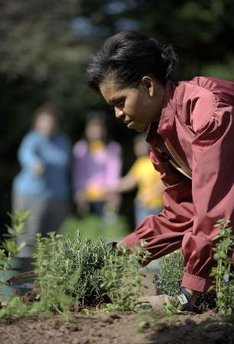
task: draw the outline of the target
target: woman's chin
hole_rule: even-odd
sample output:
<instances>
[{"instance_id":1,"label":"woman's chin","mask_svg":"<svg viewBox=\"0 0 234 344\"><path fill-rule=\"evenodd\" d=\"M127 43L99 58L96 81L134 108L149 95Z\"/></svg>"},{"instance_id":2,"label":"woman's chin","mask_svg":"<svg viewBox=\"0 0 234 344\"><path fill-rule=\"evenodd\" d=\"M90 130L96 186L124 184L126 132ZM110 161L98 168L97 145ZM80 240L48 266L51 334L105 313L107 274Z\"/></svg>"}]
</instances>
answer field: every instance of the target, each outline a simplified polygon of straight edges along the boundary
<instances>
[{"instance_id":1,"label":"woman's chin","mask_svg":"<svg viewBox=\"0 0 234 344\"><path fill-rule=\"evenodd\" d=\"M127 127L130 129L133 129L138 132L142 132L146 130L148 126L142 123L140 123L130 122Z\"/></svg>"}]
</instances>

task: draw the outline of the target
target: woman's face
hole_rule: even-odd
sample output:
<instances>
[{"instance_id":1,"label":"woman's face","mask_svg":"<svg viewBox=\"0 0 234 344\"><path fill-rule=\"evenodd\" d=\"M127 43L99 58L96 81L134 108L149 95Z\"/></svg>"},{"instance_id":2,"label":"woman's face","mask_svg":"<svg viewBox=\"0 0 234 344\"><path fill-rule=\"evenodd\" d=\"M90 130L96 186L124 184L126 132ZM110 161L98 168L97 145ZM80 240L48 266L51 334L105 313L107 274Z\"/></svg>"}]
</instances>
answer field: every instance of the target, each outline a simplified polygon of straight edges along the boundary
<instances>
[{"instance_id":1,"label":"woman's face","mask_svg":"<svg viewBox=\"0 0 234 344\"><path fill-rule=\"evenodd\" d=\"M49 114L45 112L41 113L40 113L36 119L34 125L35 130L39 131L41 134L47 137L49 137L53 135L57 130L57 123L54 117Z\"/></svg>"},{"instance_id":2,"label":"woman's face","mask_svg":"<svg viewBox=\"0 0 234 344\"><path fill-rule=\"evenodd\" d=\"M100 84L100 91L106 102L114 107L116 118L121 120L129 129L133 129L139 132L145 131L152 121L159 121L163 100L163 91L162 87L149 77L143 77L141 83L135 88L125 87L120 87L115 77L108 77Z\"/></svg>"},{"instance_id":3,"label":"woman's face","mask_svg":"<svg viewBox=\"0 0 234 344\"><path fill-rule=\"evenodd\" d=\"M88 140L92 141L93 140L100 140L104 139L106 135L105 128L103 124L95 120L92 120L88 122L85 129L85 133Z\"/></svg>"}]
</instances>

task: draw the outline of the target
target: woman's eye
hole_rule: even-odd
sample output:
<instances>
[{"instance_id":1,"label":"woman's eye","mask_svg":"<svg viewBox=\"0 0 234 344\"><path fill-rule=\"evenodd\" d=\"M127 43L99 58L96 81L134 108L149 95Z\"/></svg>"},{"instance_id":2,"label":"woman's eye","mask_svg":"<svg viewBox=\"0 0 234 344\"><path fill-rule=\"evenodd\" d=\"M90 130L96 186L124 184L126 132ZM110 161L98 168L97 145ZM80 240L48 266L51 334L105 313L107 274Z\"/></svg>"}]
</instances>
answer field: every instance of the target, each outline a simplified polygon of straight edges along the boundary
<instances>
[{"instance_id":1,"label":"woman's eye","mask_svg":"<svg viewBox=\"0 0 234 344\"><path fill-rule=\"evenodd\" d=\"M116 101L114 105L115 105L115 107L119 108L123 108L124 106L125 101L123 99L119 99L121 100Z\"/></svg>"}]
</instances>

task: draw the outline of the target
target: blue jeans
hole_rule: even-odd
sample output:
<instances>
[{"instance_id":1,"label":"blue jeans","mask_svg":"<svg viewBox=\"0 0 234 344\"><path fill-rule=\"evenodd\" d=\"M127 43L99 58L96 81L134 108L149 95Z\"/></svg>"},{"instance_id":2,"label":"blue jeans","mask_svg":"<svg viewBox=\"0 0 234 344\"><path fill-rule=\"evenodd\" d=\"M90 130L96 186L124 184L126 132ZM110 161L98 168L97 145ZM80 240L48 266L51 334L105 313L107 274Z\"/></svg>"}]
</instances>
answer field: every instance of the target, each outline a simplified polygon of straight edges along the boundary
<instances>
[{"instance_id":1,"label":"blue jeans","mask_svg":"<svg viewBox=\"0 0 234 344\"><path fill-rule=\"evenodd\" d=\"M34 251L35 235L38 233L45 237L48 232L58 232L61 225L68 215L69 213L69 202L67 199L63 200L50 200L42 199L36 196L32 195L20 195L16 193L13 193L13 210L17 210L22 211L29 210L30 214L25 224L24 228L24 232L18 239L18 244L25 242L26 244L19 254L19 257L31 257Z\"/></svg>"}]
</instances>

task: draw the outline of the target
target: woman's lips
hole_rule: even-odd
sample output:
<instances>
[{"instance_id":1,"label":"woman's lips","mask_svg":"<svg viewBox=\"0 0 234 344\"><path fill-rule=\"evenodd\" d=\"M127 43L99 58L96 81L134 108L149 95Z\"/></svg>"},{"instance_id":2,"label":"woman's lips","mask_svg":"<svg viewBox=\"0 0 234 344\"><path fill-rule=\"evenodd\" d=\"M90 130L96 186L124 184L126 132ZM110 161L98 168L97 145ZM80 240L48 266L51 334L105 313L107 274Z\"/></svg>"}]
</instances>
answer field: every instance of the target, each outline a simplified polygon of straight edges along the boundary
<instances>
[{"instance_id":1,"label":"woman's lips","mask_svg":"<svg viewBox=\"0 0 234 344\"><path fill-rule=\"evenodd\" d=\"M130 121L127 123L127 127L130 129L134 127L134 122L133 121Z\"/></svg>"}]
</instances>

